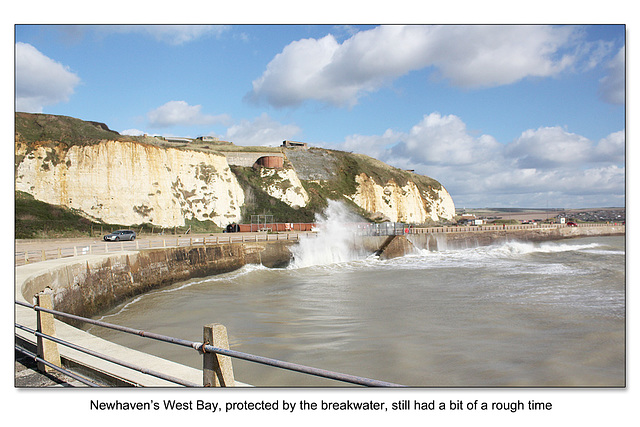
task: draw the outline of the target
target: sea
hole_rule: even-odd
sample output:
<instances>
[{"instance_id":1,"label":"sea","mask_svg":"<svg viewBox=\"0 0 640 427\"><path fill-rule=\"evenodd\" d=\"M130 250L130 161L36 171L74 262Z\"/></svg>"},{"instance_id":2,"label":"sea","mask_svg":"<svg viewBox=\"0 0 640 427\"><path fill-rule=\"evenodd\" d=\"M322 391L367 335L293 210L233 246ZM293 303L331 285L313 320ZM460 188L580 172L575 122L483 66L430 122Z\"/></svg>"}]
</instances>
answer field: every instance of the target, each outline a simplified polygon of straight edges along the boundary
<instances>
[{"instance_id":1,"label":"sea","mask_svg":"<svg viewBox=\"0 0 640 427\"><path fill-rule=\"evenodd\" d=\"M233 272L185 281L132 298L97 318L108 322L188 340L201 341L204 324L221 323L227 327L231 349L332 371L415 387L624 387L626 375L626 310L625 237L597 236L542 242L507 240L487 246L448 248L443 239L436 250L421 250L399 258L384 260L350 247L349 230L340 226L341 217L328 215L316 238L308 238L293 248L294 260L287 268L269 268L251 264ZM235 359L232 363L236 380L260 387L334 387L348 384ZM88 331L117 343L200 369L203 358L191 349L92 326Z\"/></svg>"}]
</instances>

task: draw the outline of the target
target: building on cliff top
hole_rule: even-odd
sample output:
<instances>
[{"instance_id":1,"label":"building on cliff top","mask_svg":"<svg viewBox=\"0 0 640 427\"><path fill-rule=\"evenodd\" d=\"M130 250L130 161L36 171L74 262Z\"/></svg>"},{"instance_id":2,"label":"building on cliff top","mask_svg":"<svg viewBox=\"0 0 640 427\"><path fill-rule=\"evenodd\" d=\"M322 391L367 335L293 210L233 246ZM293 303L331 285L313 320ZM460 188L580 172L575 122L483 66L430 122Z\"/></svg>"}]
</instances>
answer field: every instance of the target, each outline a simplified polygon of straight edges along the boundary
<instances>
[{"instance_id":1,"label":"building on cliff top","mask_svg":"<svg viewBox=\"0 0 640 427\"><path fill-rule=\"evenodd\" d=\"M307 143L299 142L294 141L284 140L282 144L282 147L291 148L297 148L308 149L308 145Z\"/></svg>"},{"instance_id":2,"label":"building on cliff top","mask_svg":"<svg viewBox=\"0 0 640 427\"><path fill-rule=\"evenodd\" d=\"M218 145L234 145L232 142L228 141L221 140L217 137L213 136L201 136L195 139L198 141L205 142L213 143L211 144Z\"/></svg>"}]
</instances>

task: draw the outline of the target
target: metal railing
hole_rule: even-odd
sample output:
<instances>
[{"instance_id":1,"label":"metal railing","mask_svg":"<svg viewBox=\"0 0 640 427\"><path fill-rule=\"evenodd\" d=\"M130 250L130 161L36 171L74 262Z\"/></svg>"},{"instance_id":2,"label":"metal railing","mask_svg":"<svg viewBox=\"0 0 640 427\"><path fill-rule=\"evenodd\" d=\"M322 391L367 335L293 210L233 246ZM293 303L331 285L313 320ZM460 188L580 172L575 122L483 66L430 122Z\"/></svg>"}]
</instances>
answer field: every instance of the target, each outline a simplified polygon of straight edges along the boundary
<instances>
[{"instance_id":1,"label":"metal railing","mask_svg":"<svg viewBox=\"0 0 640 427\"><path fill-rule=\"evenodd\" d=\"M94 254L106 254L116 252L175 247L202 246L226 243L264 242L285 241L299 241L302 236L315 236L316 232L289 232L272 234L264 233L250 233L246 234L224 233L213 236L179 237L171 237L140 239L133 241L105 242L48 249L15 251L15 265L18 266L47 260ZM536 224L457 226L415 227L402 223L384 223L380 224L354 224L355 234L364 235L383 236L413 234L427 234L496 231L567 228L567 224ZM601 227L617 225L624 225L617 223L579 223L574 227Z\"/></svg>"},{"instance_id":2,"label":"metal railing","mask_svg":"<svg viewBox=\"0 0 640 427\"><path fill-rule=\"evenodd\" d=\"M513 224L491 225L457 226L429 227L412 227L408 228L408 234L427 234L446 233L469 232L492 231L507 231L520 230L543 229L571 228L574 227L602 227L618 225L622 225L624 224L612 223L579 223L574 226L569 226L565 224L539 224Z\"/></svg>"},{"instance_id":3,"label":"metal railing","mask_svg":"<svg viewBox=\"0 0 640 427\"><path fill-rule=\"evenodd\" d=\"M51 334L43 333L39 323L38 331L16 323L15 328L34 334L37 338L49 340L56 343L141 373L165 380L175 384L191 387L210 386L207 382L207 365L219 377L224 375L220 366L222 362L218 359L212 360L216 355L229 357L310 375L358 385L373 387L404 387L398 384L321 369L228 349L226 329L224 329L224 338L219 342L225 345L215 345L217 342L196 342L140 330L86 318L62 312L41 306L15 300L15 304L32 309L39 313L58 316L146 338L160 341L193 349L203 355L203 385L198 384L178 378L168 374L148 369L92 350L55 337L55 331ZM69 371L47 361L46 355L40 354L34 354L23 348L16 346L16 350L35 358L39 361L43 361L51 367L67 375ZM215 385L234 384L233 378L218 378L221 380ZM82 382L88 382L95 386L101 386L88 379L80 377ZM73 378L79 377L76 373Z\"/></svg>"},{"instance_id":4,"label":"metal railing","mask_svg":"<svg viewBox=\"0 0 640 427\"><path fill-rule=\"evenodd\" d=\"M28 264L53 259L68 258L82 255L105 254L116 252L175 247L202 246L229 243L264 242L289 241L299 241L302 236L315 234L311 232L292 232L275 234L259 233L245 234L223 233L219 235L211 236L181 237L171 237L140 239L132 241L104 242L46 249L30 250L16 250L14 254L14 261L16 266Z\"/></svg>"}]
</instances>

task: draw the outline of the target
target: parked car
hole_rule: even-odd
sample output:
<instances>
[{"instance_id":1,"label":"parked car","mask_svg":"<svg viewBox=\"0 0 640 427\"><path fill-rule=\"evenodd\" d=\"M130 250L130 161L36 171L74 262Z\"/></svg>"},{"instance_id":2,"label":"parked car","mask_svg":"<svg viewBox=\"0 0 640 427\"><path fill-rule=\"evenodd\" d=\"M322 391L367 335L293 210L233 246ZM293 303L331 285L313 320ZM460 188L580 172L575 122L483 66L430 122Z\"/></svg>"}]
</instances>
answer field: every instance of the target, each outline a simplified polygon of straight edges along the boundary
<instances>
[{"instance_id":1,"label":"parked car","mask_svg":"<svg viewBox=\"0 0 640 427\"><path fill-rule=\"evenodd\" d=\"M567 222L566 225L570 227L577 227L577 224L574 222Z\"/></svg>"},{"instance_id":2,"label":"parked car","mask_svg":"<svg viewBox=\"0 0 640 427\"><path fill-rule=\"evenodd\" d=\"M132 230L118 230L104 236L104 241L115 241L128 240L133 241L136 237L136 233Z\"/></svg>"}]
</instances>

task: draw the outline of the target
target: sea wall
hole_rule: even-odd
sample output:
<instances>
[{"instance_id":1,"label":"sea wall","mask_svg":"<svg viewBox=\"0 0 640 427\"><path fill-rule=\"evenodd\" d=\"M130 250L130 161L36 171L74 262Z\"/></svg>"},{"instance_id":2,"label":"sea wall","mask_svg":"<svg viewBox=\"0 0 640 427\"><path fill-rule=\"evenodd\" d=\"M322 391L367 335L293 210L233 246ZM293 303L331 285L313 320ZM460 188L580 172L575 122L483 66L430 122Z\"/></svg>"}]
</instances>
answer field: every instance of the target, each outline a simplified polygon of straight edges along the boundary
<instances>
[{"instance_id":1,"label":"sea wall","mask_svg":"<svg viewBox=\"0 0 640 427\"><path fill-rule=\"evenodd\" d=\"M295 242L247 242L195 247L162 248L120 253L106 256L80 257L70 261L58 262L25 280L17 291L21 293L25 300L30 302L34 294L45 291L52 294L54 309L85 317L90 317L106 310L129 298L169 284L197 277L204 277L235 270L247 264L261 264L271 268L286 265L291 257L288 246Z\"/></svg>"},{"instance_id":2,"label":"sea wall","mask_svg":"<svg viewBox=\"0 0 640 427\"><path fill-rule=\"evenodd\" d=\"M106 256L80 257L69 260L60 260L23 281L17 291L29 302L35 294L43 291L53 294L54 309L81 316L90 317L106 310L131 297L180 281L233 271L247 264L261 264L270 268L284 266L290 262L292 256L289 247L297 242L291 241L250 242L184 247L162 248L116 253ZM544 229L472 231L462 232L411 234L404 236L358 236L352 241L357 250L378 254L383 260L405 255L415 249L442 250L488 245L509 240L544 241L588 236L625 235L625 226L600 226L596 227L568 227Z\"/></svg>"},{"instance_id":3,"label":"sea wall","mask_svg":"<svg viewBox=\"0 0 640 427\"><path fill-rule=\"evenodd\" d=\"M406 237L416 248L434 250L457 249L470 247L483 246L510 240L516 240L534 242L558 240L579 237L625 235L625 226L615 225L602 225L590 227L566 227L544 228L518 229L490 230L438 233L411 234Z\"/></svg>"}]
</instances>

